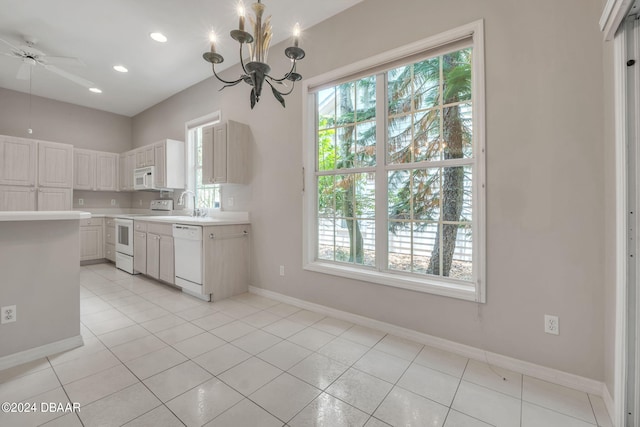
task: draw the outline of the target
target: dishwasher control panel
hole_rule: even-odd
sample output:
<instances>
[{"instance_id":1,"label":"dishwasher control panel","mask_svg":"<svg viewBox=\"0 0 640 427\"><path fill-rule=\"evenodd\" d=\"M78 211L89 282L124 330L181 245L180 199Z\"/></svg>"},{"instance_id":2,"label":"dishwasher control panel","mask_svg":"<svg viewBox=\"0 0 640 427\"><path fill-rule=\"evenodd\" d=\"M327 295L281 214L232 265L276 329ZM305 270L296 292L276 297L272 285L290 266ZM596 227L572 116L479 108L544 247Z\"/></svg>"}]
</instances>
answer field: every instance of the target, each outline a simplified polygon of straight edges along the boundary
<instances>
[{"instance_id":1,"label":"dishwasher control panel","mask_svg":"<svg viewBox=\"0 0 640 427\"><path fill-rule=\"evenodd\" d=\"M202 240L202 234L203 234L201 226L186 225L180 224L173 224L173 237L175 238L193 240Z\"/></svg>"}]
</instances>

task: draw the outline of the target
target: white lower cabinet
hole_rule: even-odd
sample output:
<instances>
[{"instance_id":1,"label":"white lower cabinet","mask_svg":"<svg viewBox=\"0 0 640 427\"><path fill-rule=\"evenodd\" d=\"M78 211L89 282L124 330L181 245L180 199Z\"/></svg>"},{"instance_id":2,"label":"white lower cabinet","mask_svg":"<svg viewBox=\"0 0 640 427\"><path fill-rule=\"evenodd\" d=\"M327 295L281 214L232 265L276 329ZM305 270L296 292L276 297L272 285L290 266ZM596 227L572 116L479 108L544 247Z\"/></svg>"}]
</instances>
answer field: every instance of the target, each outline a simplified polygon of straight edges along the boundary
<instances>
[{"instance_id":1,"label":"white lower cabinet","mask_svg":"<svg viewBox=\"0 0 640 427\"><path fill-rule=\"evenodd\" d=\"M134 254L133 256L134 270L142 274L147 274L147 233L142 231L135 231L133 243L134 243Z\"/></svg>"},{"instance_id":2,"label":"white lower cabinet","mask_svg":"<svg viewBox=\"0 0 640 427\"><path fill-rule=\"evenodd\" d=\"M80 261L85 261L96 260L104 258L103 235L103 231L104 227L102 218L91 218L86 220L82 220L80 226Z\"/></svg>"},{"instance_id":3,"label":"white lower cabinet","mask_svg":"<svg viewBox=\"0 0 640 427\"><path fill-rule=\"evenodd\" d=\"M203 228L204 251L203 255L204 265L203 294L211 294L212 301L216 301L247 292L249 284L249 279L250 225L245 224L241 225L231 225L207 226Z\"/></svg>"},{"instance_id":4,"label":"white lower cabinet","mask_svg":"<svg viewBox=\"0 0 640 427\"><path fill-rule=\"evenodd\" d=\"M149 223L147 226L146 249L146 274L151 277L171 284L175 284L174 269L174 249L171 224Z\"/></svg>"},{"instance_id":5,"label":"white lower cabinet","mask_svg":"<svg viewBox=\"0 0 640 427\"><path fill-rule=\"evenodd\" d=\"M116 231L114 218L105 218L104 239L104 257L110 261L115 262L116 253L115 248L115 231Z\"/></svg>"}]
</instances>

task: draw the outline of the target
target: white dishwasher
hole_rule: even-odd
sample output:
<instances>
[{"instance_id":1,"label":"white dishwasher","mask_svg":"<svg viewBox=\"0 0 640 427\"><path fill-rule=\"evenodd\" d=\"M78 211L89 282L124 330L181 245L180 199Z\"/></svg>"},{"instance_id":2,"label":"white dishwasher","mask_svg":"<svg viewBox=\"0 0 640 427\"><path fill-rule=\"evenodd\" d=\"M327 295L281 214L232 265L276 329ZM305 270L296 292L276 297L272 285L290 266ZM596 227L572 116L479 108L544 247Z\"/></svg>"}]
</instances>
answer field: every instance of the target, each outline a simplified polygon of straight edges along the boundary
<instances>
[{"instance_id":1,"label":"white dishwasher","mask_svg":"<svg viewBox=\"0 0 640 427\"><path fill-rule=\"evenodd\" d=\"M190 294L204 300L210 301L210 295L203 295L203 268L202 255L203 251L202 232L202 227L198 226L179 224L174 224L173 227L175 270L175 284L182 288L183 292Z\"/></svg>"}]
</instances>

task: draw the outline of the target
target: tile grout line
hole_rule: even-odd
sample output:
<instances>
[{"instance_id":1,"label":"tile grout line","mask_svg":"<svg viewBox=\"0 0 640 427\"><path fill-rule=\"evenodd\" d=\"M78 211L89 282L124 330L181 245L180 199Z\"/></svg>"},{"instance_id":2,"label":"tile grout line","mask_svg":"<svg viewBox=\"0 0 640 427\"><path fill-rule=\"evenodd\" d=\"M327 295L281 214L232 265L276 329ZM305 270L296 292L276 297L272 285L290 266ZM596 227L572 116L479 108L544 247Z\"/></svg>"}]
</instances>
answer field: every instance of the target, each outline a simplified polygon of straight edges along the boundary
<instances>
[{"instance_id":1,"label":"tile grout line","mask_svg":"<svg viewBox=\"0 0 640 427\"><path fill-rule=\"evenodd\" d=\"M443 422L443 425L445 425L450 413L451 413L453 404L455 400L457 394L459 390L465 373L469 365L470 359L467 358L464 369L463 370L459 379L456 389L454 393L445 418Z\"/></svg>"}]
</instances>

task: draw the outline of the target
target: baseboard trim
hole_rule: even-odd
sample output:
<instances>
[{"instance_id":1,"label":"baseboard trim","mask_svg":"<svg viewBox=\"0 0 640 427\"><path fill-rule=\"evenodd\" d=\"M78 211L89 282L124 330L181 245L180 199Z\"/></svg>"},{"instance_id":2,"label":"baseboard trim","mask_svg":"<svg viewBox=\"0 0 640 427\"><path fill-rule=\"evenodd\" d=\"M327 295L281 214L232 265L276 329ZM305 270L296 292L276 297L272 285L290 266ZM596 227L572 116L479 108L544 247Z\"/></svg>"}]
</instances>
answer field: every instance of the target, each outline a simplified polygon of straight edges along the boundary
<instances>
[{"instance_id":1,"label":"baseboard trim","mask_svg":"<svg viewBox=\"0 0 640 427\"><path fill-rule=\"evenodd\" d=\"M601 395L605 404L605 406L611 420L615 420L614 413L615 415L615 405L614 400L611 395L607 386L603 383L602 389L602 393Z\"/></svg>"},{"instance_id":2,"label":"baseboard trim","mask_svg":"<svg viewBox=\"0 0 640 427\"><path fill-rule=\"evenodd\" d=\"M250 286L248 290L252 293L343 320L362 326L377 329L401 337L476 360L489 363L495 366L524 374L529 376L603 397L603 393L606 388L602 382L540 365L480 349L391 324L362 316L306 301L261 288Z\"/></svg>"},{"instance_id":3,"label":"baseboard trim","mask_svg":"<svg viewBox=\"0 0 640 427\"><path fill-rule=\"evenodd\" d=\"M0 371L45 357L51 355L78 347L84 344L81 334L73 337L61 340L41 346L22 351L6 356L0 357Z\"/></svg>"}]
</instances>

